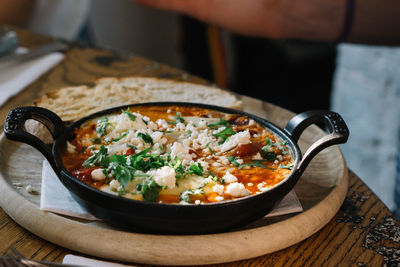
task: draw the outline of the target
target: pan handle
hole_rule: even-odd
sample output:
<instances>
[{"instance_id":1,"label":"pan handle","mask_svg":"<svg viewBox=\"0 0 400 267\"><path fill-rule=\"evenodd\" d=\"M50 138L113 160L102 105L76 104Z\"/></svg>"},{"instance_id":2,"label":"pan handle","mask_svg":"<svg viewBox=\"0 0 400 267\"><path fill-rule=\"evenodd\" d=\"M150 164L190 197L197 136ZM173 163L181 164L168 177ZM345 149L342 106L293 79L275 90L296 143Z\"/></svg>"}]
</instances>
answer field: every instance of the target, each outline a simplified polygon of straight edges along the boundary
<instances>
[{"instance_id":1,"label":"pan handle","mask_svg":"<svg viewBox=\"0 0 400 267\"><path fill-rule=\"evenodd\" d=\"M49 162L54 170L58 170L58 165L52 152L51 145L47 145L39 139L39 138L24 130L24 124L29 118L40 122L48 128L54 140L55 140L64 132L66 128L61 118L51 111L40 107L18 107L9 111L8 115L7 115L4 127L4 133L8 139L25 143L31 145L42 153Z\"/></svg>"},{"instance_id":2,"label":"pan handle","mask_svg":"<svg viewBox=\"0 0 400 267\"><path fill-rule=\"evenodd\" d=\"M301 135L306 128L315 123L322 123L326 129L327 135L321 138L312 144L304 154L300 163L297 169L298 172L302 173L308 165L312 158L322 150L327 147L338 144L345 143L349 136L349 131L347 126L342 117L338 113L330 111L320 110L311 110L298 114L289 121L284 130L286 134L288 134L295 143L297 143Z\"/></svg>"}]
</instances>

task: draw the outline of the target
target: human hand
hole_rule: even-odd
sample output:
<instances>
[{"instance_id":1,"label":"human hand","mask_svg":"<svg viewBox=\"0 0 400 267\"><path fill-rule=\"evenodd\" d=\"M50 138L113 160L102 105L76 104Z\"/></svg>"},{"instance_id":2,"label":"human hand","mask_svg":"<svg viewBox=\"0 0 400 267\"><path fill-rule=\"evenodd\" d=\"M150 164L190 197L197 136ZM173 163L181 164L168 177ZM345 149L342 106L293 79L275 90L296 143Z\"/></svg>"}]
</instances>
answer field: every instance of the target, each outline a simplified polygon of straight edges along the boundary
<instances>
[{"instance_id":1,"label":"human hand","mask_svg":"<svg viewBox=\"0 0 400 267\"><path fill-rule=\"evenodd\" d=\"M286 1L278 0L133 0L134 2L156 8L185 14L201 20L233 31L238 33L255 36L264 36L272 38L280 38L285 37L284 27L285 29L284 20L282 14L283 10L282 3Z\"/></svg>"}]
</instances>

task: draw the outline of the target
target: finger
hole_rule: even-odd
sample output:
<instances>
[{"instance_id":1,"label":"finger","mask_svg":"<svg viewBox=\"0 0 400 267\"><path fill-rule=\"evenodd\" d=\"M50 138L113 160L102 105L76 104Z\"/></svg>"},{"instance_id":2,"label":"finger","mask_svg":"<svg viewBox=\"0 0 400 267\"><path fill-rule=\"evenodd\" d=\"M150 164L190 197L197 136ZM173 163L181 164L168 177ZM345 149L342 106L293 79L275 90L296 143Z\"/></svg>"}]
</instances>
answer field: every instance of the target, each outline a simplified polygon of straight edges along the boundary
<instances>
[{"instance_id":1,"label":"finger","mask_svg":"<svg viewBox=\"0 0 400 267\"><path fill-rule=\"evenodd\" d=\"M209 14L210 7L213 6L213 0L200 0L202 1L196 0L133 0L134 2L151 7L159 9L164 10L172 11L182 13L203 19L207 19L207 14Z\"/></svg>"}]
</instances>

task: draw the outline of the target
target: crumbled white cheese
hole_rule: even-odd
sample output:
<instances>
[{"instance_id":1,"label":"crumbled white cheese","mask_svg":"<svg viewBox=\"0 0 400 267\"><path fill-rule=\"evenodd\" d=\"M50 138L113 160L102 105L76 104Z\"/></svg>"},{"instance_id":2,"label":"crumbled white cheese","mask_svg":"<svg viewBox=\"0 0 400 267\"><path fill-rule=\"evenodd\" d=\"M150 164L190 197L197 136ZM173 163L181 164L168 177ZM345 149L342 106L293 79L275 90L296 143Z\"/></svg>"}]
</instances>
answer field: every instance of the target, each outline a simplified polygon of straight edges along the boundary
<instances>
[{"instance_id":1,"label":"crumbled white cheese","mask_svg":"<svg viewBox=\"0 0 400 267\"><path fill-rule=\"evenodd\" d=\"M262 182L258 184L257 187L260 192L262 192L266 191L270 189L270 187L267 183L263 182Z\"/></svg>"},{"instance_id":2,"label":"crumbled white cheese","mask_svg":"<svg viewBox=\"0 0 400 267\"><path fill-rule=\"evenodd\" d=\"M158 128L157 124L152 121L149 121L147 127L148 125L148 128L154 131L156 131Z\"/></svg>"},{"instance_id":3,"label":"crumbled white cheese","mask_svg":"<svg viewBox=\"0 0 400 267\"><path fill-rule=\"evenodd\" d=\"M176 174L174 169L168 166L163 166L162 168L154 170L149 171L148 174L152 176L156 183L161 186L166 186L170 189L174 188L176 185L176 178L175 176Z\"/></svg>"},{"instance_id":4,"label":"crumbled white cheese","mask_svg":"<svg viewBox=\"0 0 400 267\"><path fill-rule=\"evenodd\" d=\"M267 145L262 148L262 149L266 151L267 152L273 152L273 150L271 146L269 145Z\"/></svg>"},{"instance_id":5,"label":"crumbled white cheese","mask_svg":"<svg viewBox=\"0 0 400 267\"><path fill-rule=\"evenodd\" d=\"M219 160L223 165L228 165L229 163L229 161L227 157L225 156L221 156L220 155Z\"/></svg>"},{"instance_id":6,"label":"crumbled white cheese","mask_svg":"<svg viewBox=\"0 0 400 267\"><path fill-rule=\"evenodd\" d=\"M207 126L207 122L203 119L201 119L198 124L198 126L197 124L198 129L205 129Z\"/></svg>"},{"instance_id":7,"label":"crumbled white cheese","mask_svg":"<svg viewBox=\"0 0 400 267\"><path fill-rule=\"evenodd\" d=\"M254 184L250 182L246 184L249 186L253 186Z\"/></svg>"},{"instance_id":8,"label":"crumbled white cheese","mask_svg":"<svg viewBox=\"0 0 400 267\"><path fill-rule=\"evenodd\" d=\"M247 190L243 184L241 183L236 182L229 184L226 188L226 193L234 197L239 197L246 196L250 194L251 194L251 192Z\"/></svg>"},{"instance_id":9,"label":"crumbled white cheese","mask_svg":"<svg viewBox=\"0 0 400 267\"><path fill-rule=\"evenodd\" d=\"M142 119L142 115L137 113L133 113L133 115L137 117L136 118L133 122L126 113L121 113L120 115L112 116L109 117L109 124L110 122L114 126L112 130L109 134L113 136L114 136L114 132L120 133L125 132L129 130L137 130L147 128L147 127L143 120Z\"/></svg>"},{"instance_id":10,"label":"crumbled white cheese","mask_svg":"<svg viewBox=\"0 0 400 267\"><path fill-rule=\"evenodd\" d=\"M162 143L162 141L163 133L159 131L156 131L151 134L151 136L154 144L155 143Z\"/></svg>"},{"instance_id":11,"label":"crumbled white cheese","mask_svg":"<svg viewBox=\"0 0 400 267\"><path fill-rule=\"evenodd\" d=\"M69 142L67 140L67 152L70 153L74 153L76 151L76 147Z\"/></svg>"},{"instance_id":12,"label":"crumbled white cheese","mask_svg":"<svg viewBox=\"0 0 400 267\"><path fill-rule=\"evenodd\" d=\"M236 182L238 181L237 177L233 175L229 172L227 172L223 177L223 181L224 179L225 183L231 183Z\"/></svg>"},{"instance_id":13,"label":"crumbled white cheese","mask_svg":"<svg viewBox=\"0 0 400 267\"><path fill-rule=\"evenodd\" d=\"M224 197L220 196L215 197L215 200L218 201L223 201L224 199Z\"/></svg>"},{"instance_id":14,"label":"crumbled white cheese","mask_svg":"<svg viewBox=\"0 0 400 267\"><path fill-rule=\"evenodd\" d=\"M179 131L185 131L186 129L186 127L184 123L177 123L175 127L176 130Z\"/></svg>"},{"instance_id":15,"label":"crumbled white cheese","mask_svg":"<svg viewBox=\"0 0 400 267\"><path fill-rule=\"evenodd\" d=\"M219 184L215 185L214 185L212 189L213 191L214 192L220 195L223 195L224 190L224 186Z\"/></svg>"},{"instance_id":16,"label":"crumbled white cheese","mask_svg":"<svg viewBox=\"0 0 400 267\"><path fill-rule=\"evenodd\" d=\"M103 174L103 169L99 168L97 169L95 169L91 172L92 180L96 181L100 181L105 179L106 177L104 173Z\"/></svg>"},{"instance_id":17,"label":"crumbled white cheese","mask_svg":"<svg viewBox=\"0 0 400 267\"><path fill-rule=\"evenodd\" d=\"M167 129L169 126L166 120L162 119L158 119L156 122L156 123L159 127Z\"/></svg>"},{"instance_id":18,"label":"crumbled white cheese","mask_svg":"<svg viewBox=\"0 0 400 267\"><path fill-rule=\"evenodd\" d=\"M201 200L195 200L195 202L194 203L198 205L201 204Z\"/></svg>"},{"instance_id":19,"label":"crumbled white cheese","mask_svg":"<svg viewBox=\"0 0 400 267\"><path fill-rule=\"evenodd\" d=\"M126 146L126 144L114 143L109 144L111 145L106 146L108 154L111 155L120 154L124 154L125 152L129 147ZM141 146L137 145L138 148Z\"/></svg>"},{"instance_id":20,"label":"crumbled white cheese","mask_svg":"<svg viewBox=\"0 0 400 267\"><path fill-rule=\"evenodd\" d=\"M222 166L222 164L218 162L213 162L212 165L214 167L218 167Z\"/></svg>"},{"instance_id":21,"label":"crumbled white cheese","mask_svg":"<svg viewBox=\"0 0 400 267\"><path fill-rule=\"evenodd\" d=\"M120 183L116 180L115 179L111 181L109 185L111 188L111 189L116 190L118 190L119 186L120 188Z\"/></svg>"},{"instance_id":22,"label":"crumbled white cheese","mask_svg":"<svg viewBox=\"0 0 400 267\"><path fill-rule=\"evenodd\" d=\"M192 157L189 153L189 149L182 144L178 142L174 142L174 143L171 148L171 158L174 159L177 157L181 160L185 159L190 160L192 159Z\"/></svg>"},{"instance_id":23,"label":"crumbled white cheese","mask_svg":"<svg viewBox=\"0 0 400 267\"><path fill-rule=\"evenodd\" d=\"M231 149L240 144L247 144L251 142L250 139L250 134L248 130L246 130L237 133L229 137L222 145L220 150L223 152L225 152Z\"/></svg>"},{"instance_id":24,"label":"crumbled white cheese","mask_svg":"<svg viewBox=\"0 0 400 267\"><path fill-rule=\"evenodd\" d=\"M261 155L259 154L261 153L258 153L251 158L254 160L262 160L263 159Z\"/></svg>"},{"instance_id":25,"label":"crumbled white cheese","mask_svg":"<svg viewBox=\"0 0 400 267\"><path fill-rule=\"evenodd\" d=\"M196 143L197 147L198 148L206 148L207 144L209 144L209 147L212 142L213 142L213 138L207 133L205 132L203 132L199 134L196 139L193 139L193 145L195 146Z\"/></svg>"},{"instance_id":26,"label":"crumbled white cheese","mask_svg":"<svg viewBox=\"0 0 400 267\"><path fill-rule=\"evenodd\" d=\"M208 162L204 161L198 161L202 167L203 168L203 172L207 172L208 170L209 165Z\"/></svg>"}]
</instances>

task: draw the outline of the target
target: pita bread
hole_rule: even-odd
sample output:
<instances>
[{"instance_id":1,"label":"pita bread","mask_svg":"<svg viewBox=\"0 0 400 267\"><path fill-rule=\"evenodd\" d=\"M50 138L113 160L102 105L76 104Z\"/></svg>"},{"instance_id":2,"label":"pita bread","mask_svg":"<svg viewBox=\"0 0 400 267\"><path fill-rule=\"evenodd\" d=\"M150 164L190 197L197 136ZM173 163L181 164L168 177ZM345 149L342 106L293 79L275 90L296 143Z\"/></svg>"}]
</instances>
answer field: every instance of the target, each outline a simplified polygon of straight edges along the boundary
<instances>
[{"instance_id":1,"label":"pita bread","mask_svg":"<svg viewBox=\"0 0 400 267\"><path fill-rule=\"evenodd\" d=\"M228 91L213 87L164 79L136 77L115 78L108 77L98 79L93 87L83 86L68 87L49 92L40 98L34 101L34 105L46 108L51 110L61 117L65 121L72 121L104 109L122 105L147 102L155 102L170 101L203 103L227 107L237 109L241 109L242 105L241 101L232 93Z\"/></svg>"}]
</instances>

